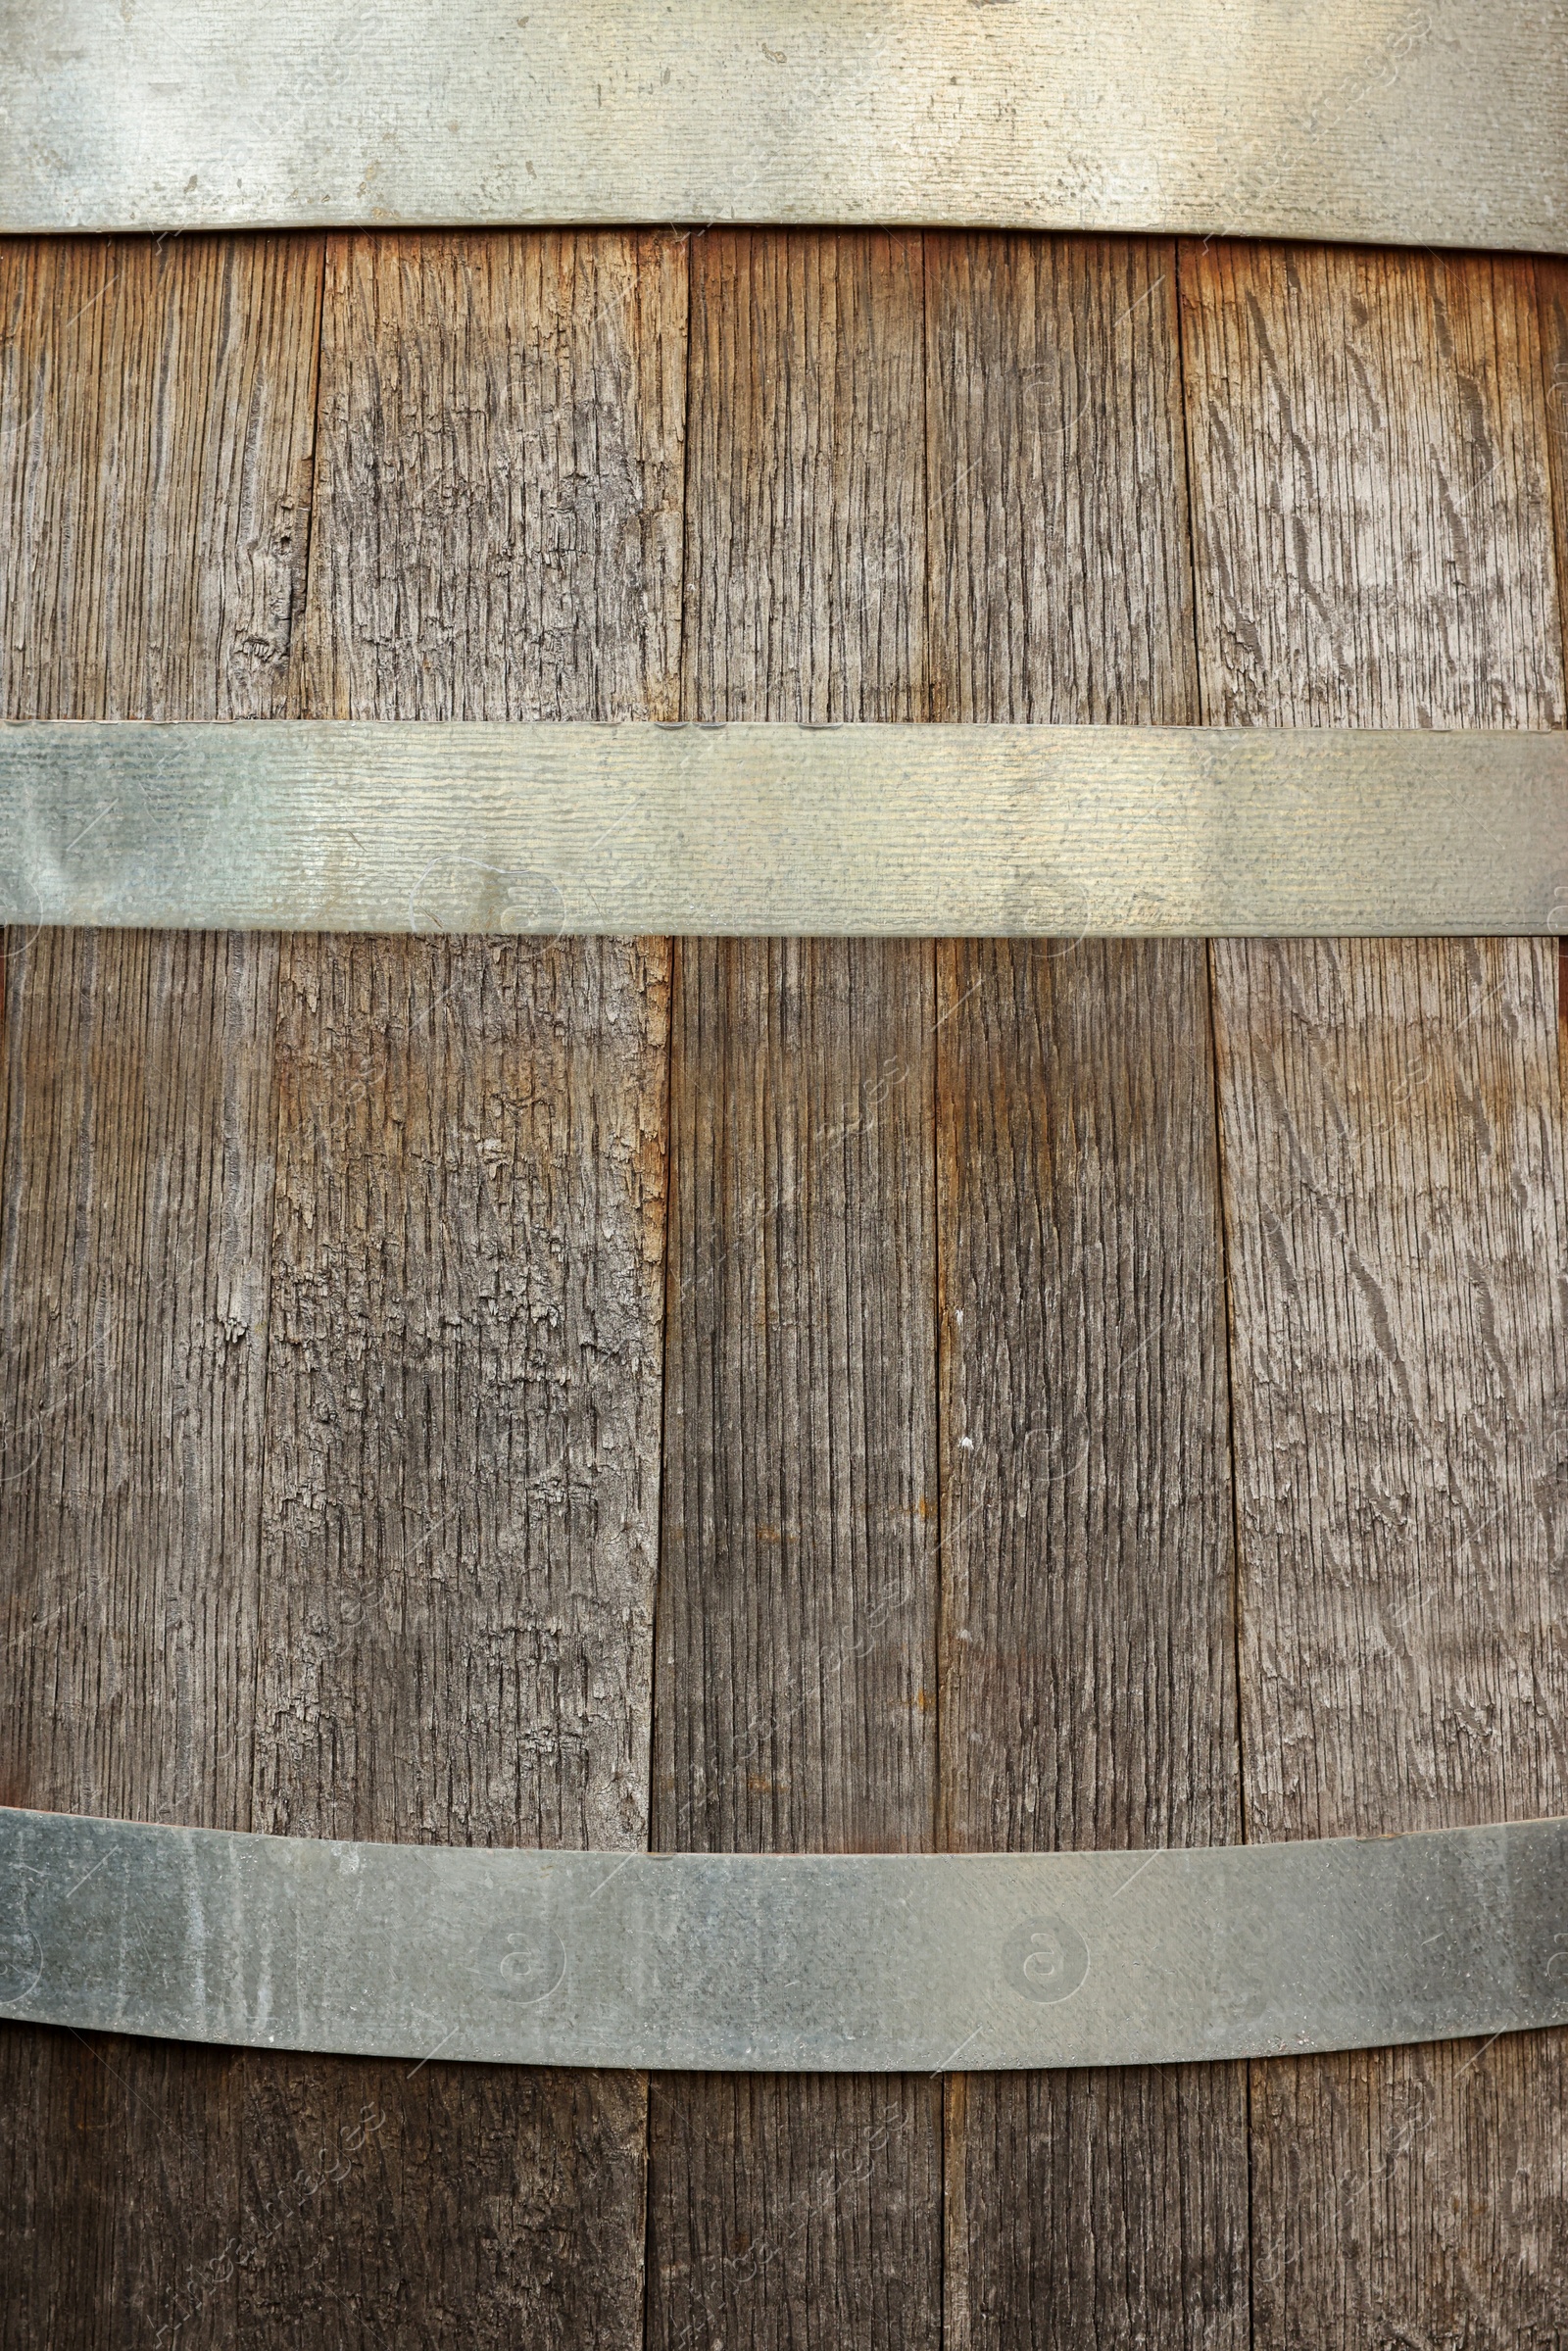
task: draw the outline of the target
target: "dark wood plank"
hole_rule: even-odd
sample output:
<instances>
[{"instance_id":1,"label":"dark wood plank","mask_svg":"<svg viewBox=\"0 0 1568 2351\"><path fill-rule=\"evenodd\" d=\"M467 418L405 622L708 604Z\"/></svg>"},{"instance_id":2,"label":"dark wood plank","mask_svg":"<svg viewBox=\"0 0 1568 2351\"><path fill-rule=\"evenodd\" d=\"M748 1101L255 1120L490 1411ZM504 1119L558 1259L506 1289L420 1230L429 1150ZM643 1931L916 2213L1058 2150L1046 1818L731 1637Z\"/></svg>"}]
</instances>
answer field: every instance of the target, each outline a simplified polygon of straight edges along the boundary
<instances>
[{"instance_id":1,"label":"dark wood plank","mask_svg":"<svg viewBox=\"0 0 1568 2351\"><path fill-rule=\"evenodd\" d=\"M1568 261L1541 259L1534 266L1539 298L1544 414L1555 533L1556 573L1559 609L1568 638ZM1564 898L1568 900L1568 880L1565 876Z\"/></svg>"},{"instance_id":2,"label":"dark wood plank","mask_svg":"<svg viewBox=\"0 0 1568 2351\"><path fill-rule=\"evenodd\" d=\"M1233 1308L1247 1822L1253 1837L1368 1833L1556 1812L1567 1805L1568 1672L1554 1631L1568 1519L1563 1421L1568 1337L1561 1288L1568 1234L1557 1064L1555 950L1546 942L1217 943L1215 1004ZM1182 258L1204 716L1229 724L1561 725L1562 644L1553 574L1537 301L1528 263L1217 246ZM1254 2303L1259 2342L1318 2347L1353 2341L1494 2344L1556 2341L1568 2326L1568 2035L1542 2034L1253 2068Z\"/></svg>"},{"instance_id":3,"label":"dark wood plank","mask_svg":"<svg viewBox=\"0 0 1568 2351\"><path fill-rule=\"evenodd\" d=\"M7 941L0 1315L0 1629L7 1668L0 1711L0 1788L9 1802L223 1827L249 1826L272 1159L270 1081L277 946L270 939L13 932ZM0 704L7 716L268 716L283 711L308 528L321 256L318 239L11 242L0 249ZM234 2286L220 2250L240 2224L239 2123L231 2063L222 2053L5 2029L0 2043L6 2241L0 2341L29 2346L232 2339Z\"/></svg>"},{"instance_id":4,"label":"dark wood plank","mask_svg":"<svg viewBox=\"0 0 1568 2351\"><path fill-rule=\"evenodd\" d=\"M935 1819L935 1406L931 950L915 942L694 942L680 945L673 1029L665 1496L659 1619L656 1839L663 1849L928 1849ZM918 238L710 234L694 241L685 713L701 718L893 718L923 713L922 283ZM934 2343L940 2327L941 2181L938 2087L926 2080L686 2078L655 2081L651 2121L649 2341L668 2346Z\"/></svg>"},{"instance_id":5,"label":"dark wood plank","mask_svg":"<svg viewBox=\"0 0 1568 2351\"><path fill-rule=\"evenodd\" d=\"M278 1209L273 1252L255 1811L266 1829L462 1842L642 1847L647 1843L663 1287L668 951L662 942L424 937L286 940L278 984ZM678 628L686 287L684 247L672 238L613 234L333 240L327 260L318 490L304 677L312 710L388 717L671 714ZM642 2336L645 2082L441 2064L435 2016L427 2065L292 2061L251 2104L247 2144L254 2201L372 2115L363 2158L251 2264L243 2339L270 2342L630 2345Z\"/></svg>"},{"instance_id":6,"label":"dark wood plank","mask_svg":"<svg viewBox=\"0 0 1568 2351\"><path fill-rule=\"evenodd\" d=\"M1540 259L1535 265L1539 297L1547 444L1552 489L1558 603L1563 628L1564 660L1568 663L1568 261ZM1559 1057L1565 1097L1568 1101L1568 937L1560 940L1558 966ZM1568 907L1568 876L1564 876L1559 902Z\"/></svg>"},{"instance_id":7,"label":"dark wood plank","mask_svg":"<svg viewBox=\"0 0 1568 2351\"><path fill-rule=\"evenodd\" d=\"M1240 1835L1232 1610L1233 1562L1223 1283L1207 972L1200 944L945 942L939 952L938 1140L942 1378L942 1790L945 1842L963 1850L1202 1843ZM991 237L928 240L932 657L939 711L979 720L1189 721L1195 706L1173 252L1167 245ZM953 2078L948 2103L948 2339L961 2346L1240 2344L1249 2330L1245 2086L1240 2068Z\"/></svg>"}]
</instances>

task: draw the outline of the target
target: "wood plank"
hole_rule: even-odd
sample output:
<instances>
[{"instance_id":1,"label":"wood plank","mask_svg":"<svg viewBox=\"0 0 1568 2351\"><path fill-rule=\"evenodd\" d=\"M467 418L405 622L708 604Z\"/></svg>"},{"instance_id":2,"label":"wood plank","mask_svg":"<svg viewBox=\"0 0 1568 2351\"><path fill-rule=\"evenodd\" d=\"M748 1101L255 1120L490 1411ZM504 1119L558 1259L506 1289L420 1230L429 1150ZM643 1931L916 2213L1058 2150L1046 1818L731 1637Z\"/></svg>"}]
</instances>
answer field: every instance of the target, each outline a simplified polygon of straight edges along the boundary
<instances>
[{"instance_id":1,"label":"wood plank","mask_svg":"<svg viewBox=\"0 0 1568 2351\"><path fill-rule=\"evenodd\" d=\"M1226 1354L1207 972L1200 944L945 942L939 950L938 1127L943 1542L942 1735L944 1839L961 1849L1203 1843L1239 1835ZM938 711L964 718L1186 723L1195 715L1173 250L1167 244L928 239L932 661ZM953 2079L948 2097L947 2334L954 2344L1235 2345L1249 2330L1244 2073L1228 2067Z\"/></svg>"},{"instance_id":2,"label":"wood plank","mask_svg":"<svg viewBox=\"0 0 1568 2351\"><path fill-rule=\"evenodd\" d=\"M673 1020L665 1499L659 1609L656 1839L662 1849L928 1849L935 1819L935 1387L932 1167L932 950L920 941L681 942ZM918 238L724 234L694 239L684 714L701 718L908 718L924 711L921 256ZM675 2345L935 2342L940 2328L940 2102L934 2082L894 2078L657 2078L651 2107L649 2342Z\"/></svg>"},{"instance_id":3,"label":"wood plank","mask_svg":"<svg viewBox=\"0 0 1568 2351\"><path fill-rule=\"evenodd\" d=\"M256 1767L257 1812L277 1833L617 1849L646 1847L663 1213L665 951L612 943L357 939L285 946L277 1037L279 1131L264 1537L268 1563Z\"/></svg>"},{"instance_id":4,"label":"wood plank","mask_svg":"<svg viewBox=\"0 0 1568 2351\"><path fill-rule=\"evenodd\" d=\"M1563 1810L1568 1674L1552 1632L1566 1523L1561 1398L1568 1390L1568 1329L1560 1285L1568 1240L1557 1063L1555 952L1548 941L1216 944L1213 955L1234 1342L1247 1820L1255 1837L1380 1832ZM1560 726L1563 701L1535 281L1525 263L1217 247L1182 254L1203 715L1230 723ZM1255 2324L1263 2344L1554 2340L1568 2323L1568 2036L1556 2033L1252 2068Z\"/></svg>"},{"instance_id":5,"label":"wood plank","mask_svg":"<svg viewBox=\"0 0 1568 2351\"><path fill-rule=\"evenodd\" d=\"M7 1688L0 1709L0 1788L10 1803L248 1828L272 1169L270 1081L277 945L266 938L13 932L7 940L0 1322L0 1547ZM8 245L0 254L0 708L10 716L203 718L281 714L303 588L322 250L316 238ZM206 2266L240 2224L240 2134L234 2065L224 2053L7 2029L0 2046L7 2237L0 2340L21 2345L231 2338L233 2277Z\"/></svg>"},{"instance_id":6,"label":"wood plank","mask_svg":"<svg viewBox=\"0 0 1568 2351\"><path fill-rule=\"evenodd\" d=\"M1539 300L1544 409L1555 534L1556 572L1559 608L1568 636L1568 261L1541 261L1535 265Z\"/></svg>"},{"instance_id":7,"label":"wood plank","mask_svg":"<svg viewBox=\"0 0 1568 2351\"><path fill-rule=\"evenodd\" d=\"M1558 601L1563 629L1564 661L1568 663L1568 262L1546 261L1536 264L1541 318L1541 332L1548 454L1551 477ZM1558 967L1559 1055L1565 1097L1568 1101L1568 938L1561 939ZM1564 897L1568 899L1568 880L1565 876Z\"/></svg>"},{"instance_id":8,"label":"wood plank","mask_svg":"<svg viewBox=\"0 0 1568 2351\"><path fill-rule=\"evenodd\" d=\"M237 718L283 715L292 647L302 610L309 532L320 239L21 240L5 244L0 369L0 484L9 556L0 576L7 716Z\"/></svg>"},{"instance_id":9,"label":"wood plank","mask_svg":"<svg viewBox=\"0 0 1568 2351\"><path fill-rule=\"evenodd\" d=\"M646 1846L661 1401L668 959L663 942L417 937L286 940L279 978L278 1133L256 1781L257 1826L277 1830L487 1843ZM667 237L611 235L334 240L328 250L318 486L304 680L312 712L387 717L674 714L686 299L684 247ZM290 2061L252 2103L247 2141L253 2199L351 2133L368 2107L376 2129L341 2180L250 2264L244 2339L630 2345L642 2335L645 2081L441 2065L436 2016L427 2065Z\"/></svg>"}]
</instances>

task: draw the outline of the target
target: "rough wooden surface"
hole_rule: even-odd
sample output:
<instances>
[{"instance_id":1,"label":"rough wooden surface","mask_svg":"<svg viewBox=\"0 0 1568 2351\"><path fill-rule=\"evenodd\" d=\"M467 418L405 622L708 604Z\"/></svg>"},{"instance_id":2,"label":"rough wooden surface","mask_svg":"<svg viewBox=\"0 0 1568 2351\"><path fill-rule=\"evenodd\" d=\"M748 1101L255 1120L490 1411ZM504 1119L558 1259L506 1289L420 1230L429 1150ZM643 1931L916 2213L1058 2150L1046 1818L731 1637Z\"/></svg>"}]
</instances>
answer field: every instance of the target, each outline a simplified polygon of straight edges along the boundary
<instances>
[{"instance_id":1,"label":"rough wooden surface","mask_svg":"<svg viewBox=\"0 0 1568 2351\"><path fill-rule=\"evenodd\" d=\"M268 1569L258 1684L257 1818L267 1828L462 1842L646 1844L662 1357L668 966L663 943L417 938L284 942L277 1038L278 1180L263 1533ZM328 255L306 705L353 715L597 716L667 709L679 581L666 537L680 477L685 292L682 251L662 238L498 240L473 257L453 239L334 240ZM437 2015L428 2066L295 2065L271 2106L270 2167L286 2177L290 2141L333 2147L346 2117L374 2103L377 2153L337 2187L330 2221L258 2265L250 2292L264 2340L630 2343L642 2328L644 2082L440 2065Z\"/></svg>"},{"instance_id":2,"label":"rough wooden surface","mask_svg":"<svg viewBox=\"0 0 1568 2351\"><path fill-rule=\"evenodd\" d=\"M1165 242L950 236L928 238L929 481L929 601L933 641L931 716L950 720L1178 724L1195 719L1174 248Z\"/></svg>"},{"instance_id":3,"label":"rough wooden surface","mask_svg":"<svg viewBox=\"0 0 1568 2351\"><path fill-rule=\"evenodd\" d=\"M1232 1291L1247 1822L1251 1837L1367 1833L1562 1810L1568 1681L1553 1628L1568 1530L1568 1335L1561 1290L1567 1236L1553 951L1538 943L1216 944L1215 1004ZM1203 716L1274 724L1562 724L1562 673L1534 282L1528 265L1217 248L1182 256ZM1254 2321L1263 2343L1557 2341L1568 2324L1568 2049L1557 2034L1253 2068Z\"/></svg>"},{"instance_id":4,"label":"rough wooden surface","mask_svg":"<svg viewBox=\"0 0 1568 2351\"><path fill-rule=\"evenodd\" d=\"M945 1842L970 1849L1221 1841L1239 1833L1226 1354L1207 973L1201 946L1067 942L941 944L938 1097L943 1578L942 1796ZM932 646L937 710L952 716L1177 723L1195 706L1173 248L1162 244L1052 246L1015 238L928 240ZM954 2344L1230 2345L1247 2339L1247 2154L1240 2068L953 2079L948 2108L947 2319Z\"/></svg>"},{"instance_id":5,"label":"rough wooden surface","mask_svg":"<svg viewBox=\"0 0 1568 2351\"><path fill-rule=\"evenodd\" d=\"M321 247L319 239L8 241L0 255L0 509L7 559L0 572L0 628L7 716L195 718L282 716L290 656L303 608L315 418Z\"/></svg>"},{"instance_id":6,"label":"rough wooden surface","mask_svg":"<svg viewBox=\"0 0 1568 2351\"><path fill-rule=\"evenodd\" d=\"M660 1592L656 1841L665 1848L928 1849L936 1805L935 1233L932 1193L932 949L922 942L687 943L678 950L671 1088L672 1165L663 1541ZM685 713L691 717L890 718L924 712L921 252L918 239L714 234L693 240ZM654 2082L651 2124L649 2341L662 2345L931 2344L940 2334L940 2087L931 2081L688 2078Z\"/></svg>"},{"instance_id":7,"label":"rough wooden surface","mask_svg":"<svg viewBox=\"0 0 1568 2351\"><path fill-rule=\"evenodd\" d=\"M1553 1619L1567 1525L1564 1135L1548 947L1218 948L1125 946L770 946L192 939L48 937L8 941L0 1174L1 1796L230 1825L606 1845L663 1846L1149 1843L1452 1822L1563 1806L1565 1691ZM987 237L707 236L689 248L680 239L612 234L477 237L16 245L0 250L0 700L7 715L559 714L1560 725L1568 468L1568 284L1560 265ZM674 2081L627 2080L275 2059L9 2031L0 2039L0 2344L773 2343L1525 2346L1568 2334L1568 2063L1552 2037L1256 2068L1230 2070L949 2082L889 2082ZM1233 1553L1223 1302L1229 1274L1240 1560Z\"/></svg>"},{"instance_id":8,"label":"rough wooden surface","mask_svg":"<svg viewBox=\"0 0 1568 2351\"><path fill-rule=\"evenodd\" d=\"M270 1067L277 948L271 939L11 933L6 940L3 1227L0 1249L0 1543L6 1686L0 1712L0 1789L8 1802L249 1828L271 1184ZM0 706L9 717L280 715L304 579L320 276L318 240L13 245L0 252ZM240 2225L240 2067L221 2053L11 2030L0 2044L5 2237L0 2341L18 2344L233 2338L234 2278L205 2268Z\"/></svg>"},{"instance_id":9,"label":"rough wooden surface","mask_svg":"<svg viewBox=\"0 0 1568 2351\"><path fill-rule=\"evenodd\" d=\"M1568 664L1568 262L1538 262L1536 269L1540 313L1544 391L1555 534L1556 574L1564 658ZM1559 942L1558 976L1559 1053L1566 1098L1568 1094L1568 938Z\"/></svg>"},{"instance_id":10,"label":"rough wooden surface","mask_svg":"<svg viewBox=\"0 0 1568 2351\"><path fill-rule=\"evenodd\" d=\"M313 716L674 717L679 667L685 389L685 246L678 238L546 235L333 239L328 249L318 528L314 545L303 708Z\"/></svg>"},{"instance_id":11,"label":"rough wooden surface","mask_svg":"<svg viewBox=\"0 0 1568 2351\"><path fill-rule=\"evenodd\" d=\"M277 1031L278 1152L263 1534L268 1575L257 1706L257 1816L278 1833L599 1847L645 1846L662 1294L665 952L612 944L358 940L285 945Z\"/></svg>"},{"instance_id":12,"label":"rough wooden surface","mask_svg":"<svg viewBox=\"0 0 1568 2351\"><path fill-rule=\"evenodd\" d=\"M1568 660L1568 261L1538 262L1535 269L1539 300L1544 400L1553 506L1558 601L1563 619L1565 661Z\"/></svg>"}]
</instances>

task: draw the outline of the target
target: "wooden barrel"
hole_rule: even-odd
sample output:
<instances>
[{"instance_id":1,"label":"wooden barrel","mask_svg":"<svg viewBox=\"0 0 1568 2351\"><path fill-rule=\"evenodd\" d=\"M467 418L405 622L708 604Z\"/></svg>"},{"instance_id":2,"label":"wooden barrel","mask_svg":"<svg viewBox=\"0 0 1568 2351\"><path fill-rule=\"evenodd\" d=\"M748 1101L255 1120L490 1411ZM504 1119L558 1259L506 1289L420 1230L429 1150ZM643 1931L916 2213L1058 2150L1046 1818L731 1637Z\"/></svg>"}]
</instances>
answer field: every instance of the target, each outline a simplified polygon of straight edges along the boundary
<instances>
[{"instance_id":1,"label":"wooden barrel","mask_svg":"<svg viewBox=\"0 0 1568 2351\"><path fill-rule=\"evenodd\" d=\"M154 1821L424 1842L760 1850L1134 1847L1402 1830L1568 1811L1568 1212L1555 945L1540 941L884 943L138 935L13 931L3 966L4 1801ZM1291 726L1562 726L1568 529L1568 269L1518 259L1040 234L529 232L23 240L0 247L0 658L5 716L929 718ZM2 2029L6 2345L922 2347L1532 2346L1568 2338L1568 2067L1562 2033L1246 2065L942 2079L585 2075L449 2064L411 2066Z\"/></svg>"}]
</instances>

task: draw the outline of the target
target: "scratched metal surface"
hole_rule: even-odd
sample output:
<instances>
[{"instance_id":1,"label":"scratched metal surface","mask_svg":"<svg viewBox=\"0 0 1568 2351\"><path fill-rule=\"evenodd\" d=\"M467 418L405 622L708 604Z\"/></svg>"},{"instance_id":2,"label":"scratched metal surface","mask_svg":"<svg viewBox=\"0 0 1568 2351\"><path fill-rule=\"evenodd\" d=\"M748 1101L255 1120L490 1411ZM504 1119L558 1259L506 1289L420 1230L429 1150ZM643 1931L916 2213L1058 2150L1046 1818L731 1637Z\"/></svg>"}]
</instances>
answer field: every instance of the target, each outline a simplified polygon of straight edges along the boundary
<instances>
[{"instance_id":1,"label":"scratched metal surface","mask_svg":"<svg viewBox=\"0 0 1568 2351\"><path fill-rule=\"evenodd\" d=\"M162 2037L350 2053L630 2068L923 2071L1175 2062L1463 2037L1568 2021L1568 1821L1549 1821L1389 1837L1174 1851L1026 1856L627 1856L331 1842L0 1812L0 2016Z\"/></svg>"},{"instance_id":2,"label":"scratched metal surface","mask_svg":"<svg viewBox=\"0 0 1568 2351\"><path fill-rule=\"evenodd\" d=\"M1568 735L1544 733L1089 727L294 723L192 725L62 723L0 726L0 919L17 923L227 929L798 935L1542 934L1568 929Z\"/></svg>"},{"instance_id":3,"label":"scratched metal surface","mask_svg":"<svg viewBox=\"0 0 1568 2351\"><path fill-rule=\"evenodd\" d=\"M1561 9L1509 0L1110 0L1089 12L1032 0L996 8L950 0L687 0L679 9L624 0L458 0L439 10L366 9L362 0L0 0L0 229L32 230L625 221L908 222L1230 234L1562 250L1568 230L1568 23Z\"/></svg>"}]
</instances>

